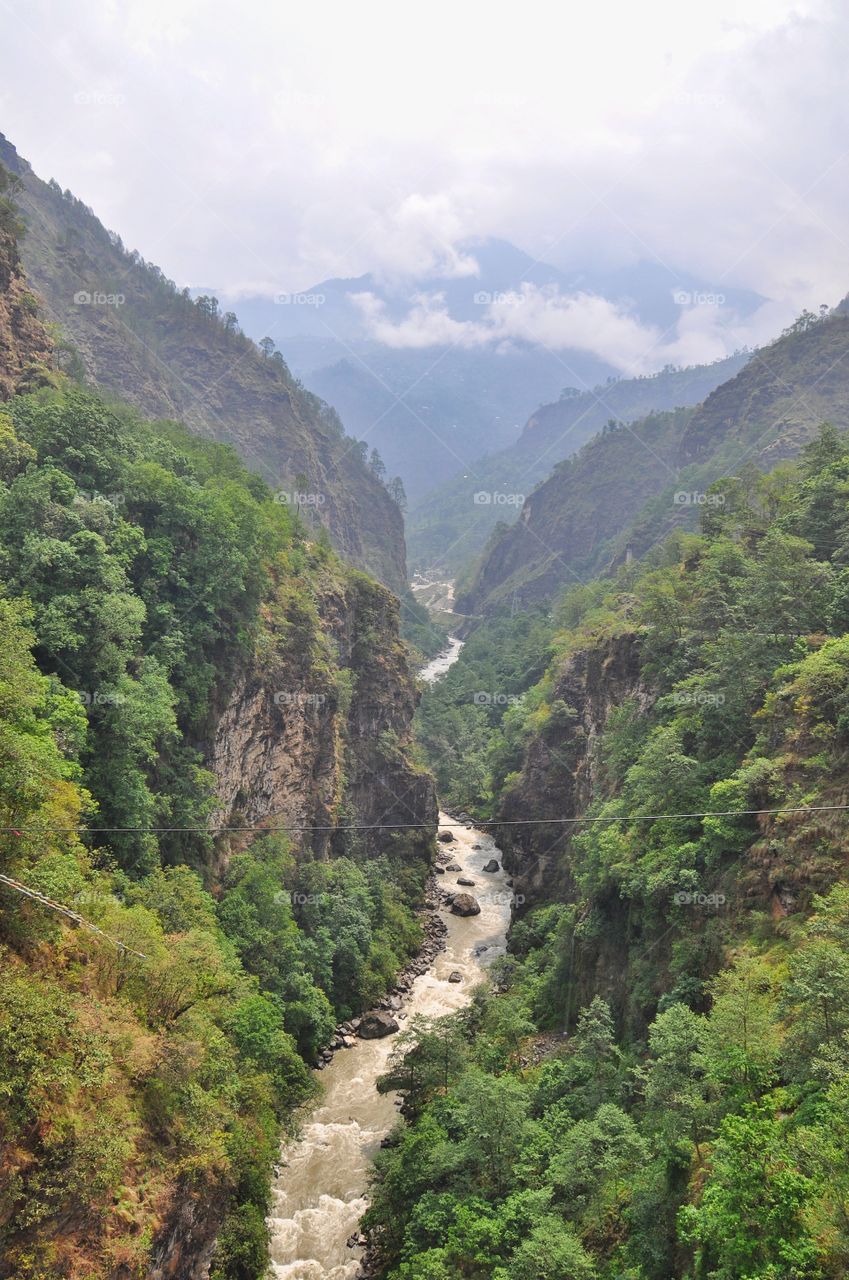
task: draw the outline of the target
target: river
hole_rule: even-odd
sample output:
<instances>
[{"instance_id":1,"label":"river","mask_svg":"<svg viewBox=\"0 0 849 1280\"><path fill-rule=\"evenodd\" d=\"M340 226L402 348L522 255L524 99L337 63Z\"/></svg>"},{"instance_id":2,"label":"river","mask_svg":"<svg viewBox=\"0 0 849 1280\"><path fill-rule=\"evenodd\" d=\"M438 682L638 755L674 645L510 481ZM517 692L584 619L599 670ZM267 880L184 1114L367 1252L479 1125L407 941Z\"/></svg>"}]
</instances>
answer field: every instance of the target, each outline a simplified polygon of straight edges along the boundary
<instances>
[{"instance_id":1,"label":"river","mask_svg":"<svg viewBox=\"0 0 849 1280\"><path fill-rule=\"evenodd\" d=\"M375 1079L385 1070L395 1036L377 1040L357 1040L353 1048L337 1051L330 1065L319 1075L325 1094L303 1127L301 1138L283 1151L284 1166L275 1185L271 1227L272 1276L279 1280L351 1280L357 1273L362 1250L345 1245L365 1208L369 1168L382 1139L399 1119L394 1096L377 1094ZM501 855L491 838L477 831L451 827L456 841L447 847L467 874L477 882L471 891L482 905L479 916L455 917L445 908L442 913L448 927L446 945L429 970L416 979L402 1009L408 1022L415 1014L444 1015L462 1007L494 958L504 953L510 914L510 893L504 871L488 874L480 871L486 860ZM451 890L458 874L449 872L439 878ZM462 972L462 982L453 985L446 980L453 969ZM441 813L440 826L451 821Z\"/></svg>"},{"instance_id":2,"label":"river","mask_svg":"<svg viewBox=\"0 0 849 1280\"><path fill-rule=\"evenodd\" d=\"M395 1037L391 1035L378 1040L357 1040L352 1048L338 1051L320 1075L322 1097L304 1123L299 1139L283 1148L270 1217L272 1274L275 1280L354 1280L363 1250L346 1246L365 1210L369 1173L376 1150L399 1119L395 1094L380 1095L374 1085L386 1068ZM453 888L457 876L464 873L475 880L474 893L482 907L478 916L459 917L440 909L448 929L444 949L426 972L416 978L397 1016L402 1028L417 1014L440 1017L465 1005L493 959L504 953L510 916L510 893L505 872L483 873L480 868L493 856L500 862L500 853L489 835L454 825L446 814L440 814L440 829L451 829L455 842L446 846L463 870L439 877L447 888ZM429 684L439 680L456 661L464 642L451 636L447 648L418 672L421 680ZM448 977L455 970L462 974L462 982L449 984Z\"/></svg>"},{"instance_id":3,"label":"river","mask_svg":"<svg viewBox=\"0 0 849 1280\"><path fill-rule=\"evenodd\" d=\"M448 637L448 646L418 672L420 679L428 684L434 683L442 677L457 660L464 642L456 637Z\"/></svg>"}]
</instances>

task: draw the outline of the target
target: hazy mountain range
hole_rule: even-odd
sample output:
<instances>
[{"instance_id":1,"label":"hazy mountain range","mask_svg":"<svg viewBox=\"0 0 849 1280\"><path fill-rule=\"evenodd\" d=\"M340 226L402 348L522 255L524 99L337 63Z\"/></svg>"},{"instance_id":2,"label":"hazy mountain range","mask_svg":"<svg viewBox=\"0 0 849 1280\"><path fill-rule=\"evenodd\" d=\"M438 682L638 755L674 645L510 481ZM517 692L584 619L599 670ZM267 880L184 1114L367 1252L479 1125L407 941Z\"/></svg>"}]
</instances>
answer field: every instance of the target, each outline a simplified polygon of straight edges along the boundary
<instances>
[{"instance_id":1,"label":"hazy mountain range","mask_svg":"<svg viewBox=\"0 0 849 1280\"><path fill-rule=\"evenodd\" d=\"M255 339L272 338L297 376L336 408L347 430L378 449L389 473L401 475L409 497L416 500L482 456L514 443L530 415L541 405L556 400L565 387L586 391L614 376L652 373L667 363L690 364L729 354L738 344L733 334L764 302L757 294L713 284L649 261L618 270L563 270L535 259L506 240L488 239L464 244L446 272L417 279L389 280L368 274L352 279L329 279L299 293L281 292L273 297L219 298L237 314L244 331Z\"/></svg>"}]
</instances>

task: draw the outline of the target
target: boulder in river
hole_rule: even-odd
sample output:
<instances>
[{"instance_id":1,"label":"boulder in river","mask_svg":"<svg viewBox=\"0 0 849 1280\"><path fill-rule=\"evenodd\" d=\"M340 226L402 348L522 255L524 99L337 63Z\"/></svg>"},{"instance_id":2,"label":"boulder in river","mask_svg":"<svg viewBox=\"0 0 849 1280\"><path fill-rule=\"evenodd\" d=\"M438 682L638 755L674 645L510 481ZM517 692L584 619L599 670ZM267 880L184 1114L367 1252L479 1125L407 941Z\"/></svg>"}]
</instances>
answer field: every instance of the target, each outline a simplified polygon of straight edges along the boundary
<instances>
[{"instance_id":1,"label":"boulder in river","mask_svg":"<svg viewBox=\"0 0 849 1280\"><path fill-rule=\"evenodd\" d=\"M446 870L450 872L458 872L462 870L462 868L458 862L452 862L446 865Z\"/></svg>"},{"instance_id":2,"label":"boulder in river","mask_svg":"<svg viewBox=\"0 0 849 1280\"><path fill-rule=\"evenodd\" d=\"M443 830L439 832L438 837L439 842L444 843L449 843L454 842L455 838L453 834L450 830Z\"/></svg>"},{"instance_id":3,"label":"boulder in river","mask_svg":"<svg viewBox=\"0 0 849 1280\"><path fill-rule=\"evenodd\" d=\"M438 874L445 874L445 868L438 865L434 865L434 871Z\"/></svg>"},{"instance_id":4,"label":"boulder in river","mask_svg":"<svg viewBox=\"0 0 849 1280\"><path fill-rule=\"evenodd\" d=\"M464 886L470 886L470 887L475 885L475 881L467 876L460 876L457 880L457 884Z\"/></svg>"},{"instance_id":5,"label":"boulder in river","mask_svg":"<svg viewBox=\"0 0 849 1280\"><path fill-rule=\"evenodd\" d=\"M470 894L466 893L461 893L454 896L451 905L451 910L453 914L464 916L472 916L480 913L481 909L480 905L476 898Z\"/></svg>"},{"instance_id":6,"label":"boulder in river","mask_svg":"<svg viewBox=\"0 0 849 1280\"><path fill-rule=\"evenodd\" d=\"M482 868L482 871L486 873L493 873L498 872L500 868L497 860L493 858L488 861Z\"/></svg>"},{"instance_id":7,"label":"boulder in river","mask_svg":"<svg viewBox=\"0 0 849 1280\"><path fill-rule=\"evenodd\" d=\"M399 1030L399 1024L389 1012L377 1010L363 1015L358 1029L360 1037L366 1039L382 1038Z\"/></svg>"},{"instance_id":8,"label":"boulder in river","mask_svg":"<svg viewBox=\"0 0 849 1280\"><path fill-rule=\"evenodd\" d=\"M448 983L461 983L463 979L463 976L461 972L457 970L453 970L450 974L448 978Z\"/></svg>"}]
</instances>

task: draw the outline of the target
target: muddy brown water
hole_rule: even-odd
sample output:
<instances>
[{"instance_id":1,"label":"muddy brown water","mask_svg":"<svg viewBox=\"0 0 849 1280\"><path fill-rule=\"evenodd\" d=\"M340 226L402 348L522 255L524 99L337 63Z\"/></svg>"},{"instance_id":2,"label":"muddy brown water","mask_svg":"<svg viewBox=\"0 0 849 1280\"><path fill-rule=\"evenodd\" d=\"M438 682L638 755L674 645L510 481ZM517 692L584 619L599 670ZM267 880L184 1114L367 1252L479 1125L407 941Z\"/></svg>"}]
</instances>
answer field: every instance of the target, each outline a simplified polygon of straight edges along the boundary
<instances>
[{"instance_id":1,"label":"muddy brown water","mask_svg":"<svg viewBox=\"0 0 849 1280\"><path fill-rule=\"evenodd\" d=\"M300 1138L283 1149L270 1220L273 1280L354 1280L363 1250L346 1245L367 1205L366 1194L370 1168L381 1141L399 1120L394 1094L380 1096L375 1087L378 1076L385 1071L396 1035L377 1040L357 1040L354 1048L337 1051L330 1065L319 1074L323 1095L303 1124ZM456 876L466 874L477 882L471 890L482 906L480 915L463 918L451 915L447 908L441 911L448 927L446 946L428 970L416 979L400 1011L407 1016L400 1024L402 1029L417 1014L436 1016L450 1013L465 1005L495 957L504 953L510 914L510 893L504 872L482 873L483 864L500 853L492 839L478 831L452 827L456 842L447 846L463 870L438 877L447 890L455 889ZM452 985L446 980L453 969L462 972L462 983ZM451 822L444 813L440 815L440 826Z\"/></svg>"}]
</instances>

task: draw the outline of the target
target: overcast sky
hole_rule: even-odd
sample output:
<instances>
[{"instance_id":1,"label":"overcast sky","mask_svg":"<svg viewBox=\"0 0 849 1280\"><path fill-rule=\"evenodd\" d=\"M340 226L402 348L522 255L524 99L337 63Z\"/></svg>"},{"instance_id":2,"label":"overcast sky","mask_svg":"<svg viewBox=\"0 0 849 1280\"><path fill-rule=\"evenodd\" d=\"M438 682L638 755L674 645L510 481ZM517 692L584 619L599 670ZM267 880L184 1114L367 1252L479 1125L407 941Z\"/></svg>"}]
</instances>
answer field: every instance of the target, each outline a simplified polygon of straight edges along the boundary
<instances>
[{"instance_id":1,"label":"overcast sky","mask_svg":"<svg viewBox=\"0 0 849 1280\"><path fill-rule=\"evenodd\" d=\"M721 284L755 288L788 312L837 300L849 290L849 127L845 71L849 62L849 5L778 0L607 0L557 6L549 0L431 0L313 1L303 5L207 0L0 0L4 73L0 94L0 127L43 178L53 176L94 208L103 221L180 283L254 292L305 288L330 275L418 275L438 264L459 272L470 269L457 245L471 236L502 235L542 259L567 268L655 259Z\"/></svg>"}]
</instances>

